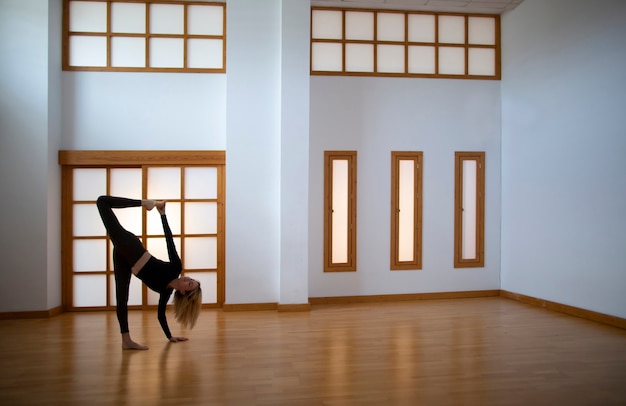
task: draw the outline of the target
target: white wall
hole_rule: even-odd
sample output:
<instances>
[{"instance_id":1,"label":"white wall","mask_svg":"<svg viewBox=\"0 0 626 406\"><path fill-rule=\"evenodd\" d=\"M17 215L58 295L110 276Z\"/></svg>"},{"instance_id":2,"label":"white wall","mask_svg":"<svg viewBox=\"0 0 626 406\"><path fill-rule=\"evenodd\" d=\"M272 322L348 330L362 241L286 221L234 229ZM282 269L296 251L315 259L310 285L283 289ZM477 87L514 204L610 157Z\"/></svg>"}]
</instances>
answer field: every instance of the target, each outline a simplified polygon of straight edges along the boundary
<instances>
[{"instance_id":1,"label":"white wall","mask_svg":"<svg viewBox=\"0 0 626 406\"><path fill-rule=\"evenodd\" d=\"M47 310L60 306L62 302L61 271L61 240L60 236L61 222L61 172L58 162L58 152L60 148L62 132L61 125L62 110L61 65L62 45L61 41L62 33L61 23L62 19L62 0L50 0L49 4L48 17L48 124L47 177L47 252Z\"/></svg>"},{"instance_id":2,"label":"white wall","mask_svg":"<svg viewBox=\"0 0 626 406\"><path fill-rule=\"evenodd\" d=\"M309 270L308 251L308 217L309 199L308 188L309 158L309 97L310 92L309 71L310 2L306 0L281 0L281 162L281 220L280 304L300 304L308 302L308 274Z\"/></svg>"},{"instance_id":3,"label":"white wall","mask_svg":"<svg viewBox=\"0 0 626 406\"><path fill-rule=\"evenodd\" d=\"M500 83L496 81L311 76L310 190L309 293L311 297L465 291L499 289L500 255ZM323 150L357 150L357 272L323 273ZM403 150L424 151L423 216L423 269L418 271L390 271L390 152ZM486 195L485 268L453 269L454 213L454 151L486 151Z\"/></svg>"},{"instance_id":4,"label":"white wall","mask_svg":"<svg viewBox=\"0 0 626 406\"><path fill-rule=\"evenodd\" d=\"M309 21L302 5L278 0L228 0L228 75L79 72L60 72L59 48L60 0L0 0L0 153L0 181L4 192L0 239L3 275L15 283L0 286L0 312L45 310L60 304L58 149L227 149L227 303L300 303L311 297L503 289L626 318L626 276L623 265L626 194L626 133L622 115L626 101L625 2L603 0L603 7L590 8L581 0L527 0L503 18L503 81L310 77L310 99L301 66L307 56L295 48ZM323 151L330 149L358 150L358 272L323 274ZM389 162L391 149L424 151L424 196L423 271L389 271ZM486 255L485 268L453 269L453 151L487 151ZM298 233L298 206L309 213L305 233Z\"/></svg>"},{"instance_id":5,"label":"white wall","mask_svg":"<svg viewBox=\"0 0 626 406\"><path fill-rule=\"evenodd\" d=\"M619 0L590 2L583 0L527 0L503 18L502 143L502 289L621 317L626 317L626 271L624 257L626 246L626 123L624 119L626 95L626 2Z\"/></svg>"},{"instance_id":6,"label":"white wall","mask_svg":"<svg viewBox=\"0 0 626 406\"><path fill-rule=\"evenodd\" d=\"M64 71L63 76L63 149L90 150L224 150L226 146L226 74L116 72L98 72Z\"/></svg>"},{"instance_id":7,"label":"white wall","mask_svg":"<svg viewBox=\"0 0 626 406\"><path fill-rule=\"evenodd\" d=\"M280 99L280 56L280 0L232 0L227 3L227 63L228 75L227 98L227 119L228 137L226 155L227 168L226 183L226 304L279 302L280 256Z\"/></svg>"},{"instance_id":8,"label":"white wall","mask_svg":"<svg viewBox=\"0 0 626 406\"><path fill-rule=\"evenodd\" d=\"M37 311L60 305L60 264L56 259L60 257L60 244L47 241L60 213L54 211L60 192L59 185L49 185L48 181L58 179L58 173L50 162L50 152L59 148L54 143L58 135L54 118L49 117L49 100L55 100L56 88L48 78L61 68L48 65L49 39L48 0L21 1L17 0L1 0L0 5L0 95L0 185L3 192L0 213L0 255L3 263L0 271L4 281L0 286L0 312L27 311ZM59 280L51 282L48 275L58 276Z\"/></svg>"}]
</instances>

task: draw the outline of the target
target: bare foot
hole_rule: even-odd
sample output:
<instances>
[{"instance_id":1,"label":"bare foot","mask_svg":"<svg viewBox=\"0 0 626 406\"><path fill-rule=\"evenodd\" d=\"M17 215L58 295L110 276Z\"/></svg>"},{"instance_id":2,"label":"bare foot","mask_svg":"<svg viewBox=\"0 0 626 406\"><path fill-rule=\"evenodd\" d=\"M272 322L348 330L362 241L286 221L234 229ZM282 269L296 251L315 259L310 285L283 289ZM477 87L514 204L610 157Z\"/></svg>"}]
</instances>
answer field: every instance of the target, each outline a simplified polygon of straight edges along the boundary
<instances>
[{"instance_id":1,"label":"bare foot","mask_svg":"<svg viewBox=\"0 0 626 406\"><path fill-rule=\"evenodd\" d=\"M129 333L123 333L122 336L122 348L125 350L148 350L149 347L140 344L133 341L130 337Z\"/></svg>"},{"instance_id":2,"label":"bare foot","mask_svg":"<svg viewBox=\"0 0 626 406\"><path fill-rule=\"evenodd\" d=\"M144 208L149 211L153 209L157 203L157 201L153 200L149 200L145 199L147 200L142 200L142 202L141 203Z\"/></svg>"},{"instance_id":3,"label":"bare foot","mask_svg":"<svg viewBox=\"0 0 626 406\"><path fill-rule=\"evenodd\" d=\"M166 201L162 200L164 201L156 201L156 203L155 205L158 211L161 215L164 215L165 213L165 209Z\"/></svg>"},{"instance_id":4,"label":"bare foot","mask_svg":"<svg viewBox=\"0 0 626 406\"><path fill-rule=\"evenodd\" d=\"M123 343L122 347L124 351L125 350L147 350L150 348L149 347L142 345L138 343L130 341L132 342L128 343Z\"/></svg>"}]
</instances>

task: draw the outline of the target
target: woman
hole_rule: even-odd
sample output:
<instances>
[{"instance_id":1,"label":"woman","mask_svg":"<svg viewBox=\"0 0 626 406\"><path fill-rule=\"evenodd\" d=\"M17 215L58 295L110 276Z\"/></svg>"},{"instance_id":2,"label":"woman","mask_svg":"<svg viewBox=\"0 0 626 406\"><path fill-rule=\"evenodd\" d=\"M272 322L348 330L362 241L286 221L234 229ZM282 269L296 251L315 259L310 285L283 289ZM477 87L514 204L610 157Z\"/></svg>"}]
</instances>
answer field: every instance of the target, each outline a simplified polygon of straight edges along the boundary
<instances>
[{"instance_id":1,"label":"woman","mask_svg":"<svg viewBox=\"0 0 626 406\"><path fill-rule=\"evenodd\" d=\"M188 277L179 277L182 270L182 264L175 247L165 213L165 201L145 200L138 200L109 196L100 196L97 201L97 207L114 247L113 252L114 273L116 285L117 315L122 336L122 349L148 350L148 347L135 342L130 338L128 323L128 302L131 273L139 278L151 289L160 294L158 309L158 320L168 340L172 342L187 341L186 337L173 337L169 329L166 317L166 306L173 291L175 290L174 303L175 318L184 326L194 327L198 317L201 304L201 291L199 282ZM169 262L162 261L152 256L145 248L136 236L122 227L112 209L116 208L141 207L149 211L156 207L161 216L168 252Z\"/></svg>"}]
</instances>

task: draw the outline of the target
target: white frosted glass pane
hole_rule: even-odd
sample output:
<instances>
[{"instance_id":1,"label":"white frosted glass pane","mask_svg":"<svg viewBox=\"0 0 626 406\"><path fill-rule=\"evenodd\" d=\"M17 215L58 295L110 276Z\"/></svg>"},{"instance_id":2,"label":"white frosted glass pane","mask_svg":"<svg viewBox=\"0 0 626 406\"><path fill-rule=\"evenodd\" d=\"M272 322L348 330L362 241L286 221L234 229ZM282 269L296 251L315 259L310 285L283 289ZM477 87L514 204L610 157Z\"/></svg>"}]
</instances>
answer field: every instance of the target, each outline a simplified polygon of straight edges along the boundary
<instances>
[{"instance_id":1,"label":"white frosted glass pane","mask_svg":"<svg viewBox=\"0 0 626 406\"><path fill-rule=\"evenodd\" d=\"M217 237L193 237L191 238L185 238L185 246L184 269L217 269Z\"/></svg>"},{"instance_id":2,"label":"white frosted glass pane","mask_svg":"<svg viewBox=\"0 0 626 406\"><path fill-rule=\"evenodd\" d=\"M69 62L70 66L97 67L103 67L107 65L107 45L105 37L75 36L70 36L70 47Z\"/></svg>"},{"instance_id":3,"label":"white frosted glass pane","mask_svg":"<svg viewBox=\"0 0 626 406\"><path fill-rule=\"evenodd\" d=\"M379 12L377 15L377 41L404 41L405 37L405 19L404 14L396 13L387 13Z\"/></svg>"},{"instance_id":4,"label":"white frosted glass pane","mask_svg":"<svg viewBox=\"0 0 626 406\"><path fill-rule=\"evenodd\" d=\"M150 252L151 255L165 262L169 262L169 258L166 241L164 237L152 237L147 239L146 249ZM173 238L177 253L179 257L182 257L182 253L180 247L181 242L179 237L175 237Z\"/></svg>"},{"instance_id":5,"label":"white frosted glass pane","mask_svg":"<svg viewBox=\"0 0 626 406\"><path fill-rule=\"evenodd\" d=\"M415 219L415 162L412 160L399 160L399 206L398 243L398 261L413 261L414 257Z\"/></svg>"},{"instance_id":6,"label":"white frosted glass pane","mask_svg":"<svg viewBox=\"0 0 626 406\"><path fill-rule=\"evenodd\" d=\"M346 44L346 71L351 72L373 72L374 57L373 52L374 50L373 45L367 44Z\"/></svg>"},{"instance_id":7,"label":"white frosted glass pane","mask_svg":"<svg viewBox=\"0 0 626 406\"><path fill-rule=\"evenodd\" d=\"M377 45L377 72L403 73L405 69L404 56L405 55L404 46L396 45Z\"/></svg>"},{"instance_id":8,"label":"white frosted glass pane","mask_svg":"<svg viewBox=\"0 0 626 406\"><path fill-rule=\"evenodd\" d=\"M108 270L112 271L114 267L113 253L114 247L111 241L110 240L108 241L109 245L109 265Z\"/></svg>"},{"instance_id":9,"label":"white frosted glass pane","mask_svg":"<svg viewBox=\"0 0 626 406\"><path fill-rule=\"evenodd\" d=\"M99 239L97 240L74 240L73 245L73 271L77 272L107 271L106 254L106 239Z\"/></svg>"},{"instance_id":10,"label":"white frosted glass pane","mask_svg":"<svg viewBox=\"0 0 626 406\"><path fill-rule=\"evenodd\" d=\"M96 204L75 204L73 208L73 236L106 236L106 230L103 224L97 208Z\"/></svg>"},{"instance_id":11,"label":"white frosted glass pane","mask_svg":"<svg viewBox=\"0 0 626 406\"><path fill-rule=\"evenodd\" d=\"M348 215L348 160L336 159L332 161L332 200L331 204L332 212L332 223L331 221L332 232L331 263L348 263L348 224L349 220Z\"/></svg>"},{"instance_id":12,"label":"white frosted glass pane","mask_svg":"<svg viewBox=\"0 0 626 406\"><path fill-rule=\"evenodd\" d=\"M185 234L217 234L217 202L203 202L201 203L186 203L184 207L185 209Z\"/></svg>"},{"instance_id":13,"label":"white frosted glass pane","mask_svg":"<svg viewBox=\"0 0 626 406\"><path fill-rule=\"evenodd\" d=\"M110 171L110 194L114 196L124 197L134 199L141 199L142 189L142 170L138 168L137 169L131 168L112 168Z\"/></svg>"},{"instance_id":14,"label":"white frosted glass pane","mask_svg":"<svg viewBox=\"0 0 626 406\"><path fill-rule=\"evenodd\" d=\"M148 305L158 305L160 296L159 294L155 292L148 288L147 293L147 301ZM172 304L174 299L174 294L172 294L168 300L168 304ZM170 327L171 329L171 324Z\"/></svg>"},{"instance_id":15,"label":"white frosted glass pane","mask_svg":"<svg viewBox=\"0 0 626 406\"><path fill-rule=\"evenodd\" d=\"M495 19L490 17L469 17L468 22L468 41L470 44L495 45Z\"/></svg>"},{"instance_id":16,"label":"white frosted glass pane","mask_svg":"<svg viewBox=\"0 0 626 406\"><path fill-rule=\"evenodd\" d=\"M410 46L408 50L408 72L416 74L433 74L436 72L435 67L435 47L425 46Z\"/></svg>"},{"instance_id":17,"label":"white frosted glass pane","mask_svg":"<svg viewBox=\"0 0 626 406\"><path fill-rule=\"evenodd\" d=\"M219 69L223 68L223 41L215 39L188 39L187 59L187 67L192 68Z\"/></svg>"},{"instance_id":18,"label":"white frosted glass pane","mask_svg":"<svg viewBox=\"0 0 626 406\"><path fill-rule=\"evenodd\" d=\"M333 43L312 43L312 69L315 71L342 71L342 45Z\"/></svg>"},{"instance_id":19,"label":"white frosted glass pane","mask_svg":"<svg viewBox=\"0 0 626 406\"><path fill-rule=\"evenodd\" d=\"M176 38L150 38L150 54L149 59L150 67L169 68L182 68L184 65L184 40Z\"/></svg>"},{"instance_id":20,"label":"white frosted glass pane","mask_svg":"<svg viewBox=\"0 0 626 406\"><path fill-rule=\"evenodd\" d=\"M456 74L461 75L465 74L465 52L464 48L458 47L439 47L439 74Z\"/></svg>"},{"instance_id":21,"label":"white frosted glass pane","mask_svg":"<svg viewBox=\"0 0 626 406\"><path fill-rule=\"evenodd\" d=\"M107 22L107 7L106 2L70 1L69 6L70 21L69 22L69 30L75 32L106 32Z\"/></svg>"},{"instance_id":22,"label":"white frosted glass pane","mask_svg":"<svg viewBox=\"0 0 626 406\"><path fill-rule=\"evenodd\" d=\"M486 75L491 76L495 75L495 49L474 48L470 48L468 56L468 73L471 75Z\"/></svg>"},{"instance_id":23,"label":"white frosted glass pane","mask_svg":"<svg viewBox=\"0 0 626 406\"><path fill-rule=\"evenodd\" d=\"M73 200L78 201L82 201L86 200L91 201L96 201L99 196L106 194L106 169L73 169Z\"/></svg>"},{"instance_id":24,"label":"white frosted glass pane","mask_svg":"<svg viewBox=\"0 0 626 406\"><path fill-rule=\"evenodd\" d=\"M476 259L476 212L477 190L476 178L477 176L477 162L474 160L463 160L463 164L462 169L463 173L462 177L463 181L462 190L462 204L463 208L462 215L462 259Z\"/></svg>"},{"instance_id":25,"label":"white frosted glass pane","mask_svg":"<svg viewBox=\"0 0 626 406\"><path fill-rule=\"evenodd\" d=\"M166 167L162 168L152 167L148 169L148 181L147 193L148 199L162 200L165 199L180 199L181 187L181 169L177 167L170 168Z\"/></svg>"},{"instance_id":26,"label":"white frosted glass pane","mask_svg":"<svg viewBox=\"0 0 626 406\"><path fill-rule=\"evenodd\" d=\"M346 24L345 31L346 39L355 40L374 40L374 13L370 12L346 12L345 14L345 20Z\"/></svg>"},{"instance_id":27,"label":"white frosted glass pane","mask_svg":"<svg viewBox=\"0 0 626 406\"><path fill-rule=\"evenodd\" d=\"M439 37L438 39L440 43L448 43L461 44L465 43L465 18L460 16L439 16L438 22L439 24Z\"/></svg>"},{"instance_id":28,"label":"white frosted glass pane","mask_svg":"<svg viewBox=\"0 0 626 406\"><path fill-rule=\"evenodd\" d=\"M149 13L150 15L150 33L167 34L184 34L184 5L158 4L151 4Z\"/></svg>"},{"instance_id":29,"label":"white frosted glass pane","mask_svg":"<svg viewBox=\"0 0 626 406\"><path fill-rule=\"evenodd\" d=\"M410 14L408 17L408 40L411 42L422 42L435 43L435 16L433 15Z\"/></svg>"},{"instance_id":30,"label":"white frosted glass pane","mask_svg":"<svg viewBox=\"0 0 626 406\"><path fill-rule=\"evenodd\" d=\"M188 167L184 169L185 189L185 198L190 199L210 199L217 198L217 168L213 167Z\"/></svg>"},{"instance_id":31,"label":"white frosted glass pane","mask_svg":"<svg viewBox=\"0 0 626 406\"><path fill-rule=\"evenodd\" d=\"M224 8L220 6L188 5L188 34L197 35L223 35Z\"/></svg>"},{"instance_id":32,"label":"white frosted glass pane","mask_svg":"<svg viewBox=\"0 0 626 406\"><path fill-rule=\"evenodd\" d=\"M145 67L145 54L146 50L145 48L146 42L144 38L124 37L113 37L111 40L111 66L116 67Z\"/></svg>"},{"instance_id":33,"label":"white frosted glass pane","mask_svg":"<svg viewBox=\"0 0 626 406\"><path fill-rule=\"evenodd\" d=\"M136 235L137 236L141 236L142 232L142 213L143 209L140 207L129 207L127 208L113 209L114 213L116 216L120 224L128 231Z\"/></svg>"},{"instance_id":34,"label":"white frosted glass pane","mask_svg":"<svg viewBox=\"0 0 626 406\"><path fill-rule=\"evenodd\" d=\"M73 280L73 306L79 307L106 306L107 302L106 297L107 287L105 275L74 275Z\"/></svg>"},{"instance_id":35,"label":"white frosted glass pane","mask_svg":"<svg viewBox=\"0 0 626 406\"><path fill-rule=\"evenodd\" d=\"M115 33L146 33L146 4L142 3L127 3L113 2L111 5L111 31Z\"/></svg>"},{"instance_id":36,"label":"white frosted glass pane","mask_svg":"<svg viewBox=\"0 0 626 406\"><path fill-rule=\"evenodd\" d=\"M168 223L173 234L181 234L181 204L177 202L166 202L166 214ZM164 233L160 215L156 209L153 210L147 214L147 235L163 235Z\"/></svg>"},{"instance_id":37,"label":"white frosted glass pane","mask_svg":"<svg viewBox=\"0 0 626 406\"><path fill-rule=\"evenodd\" d=\"M317 39L342 39L342 11L317 10L313 10L312 15L312 38Z\"/></svg>"},{"instance_id":38,"label":"white frosted glass pane","mask_svg":"<svg viewBox=\"0 0 626 406\"><path fill-rule=\"evenodd\" d=\"M217 303L217 272L190 272L185 275L199 281L201 286L202 294L202 303L211 304Z\"/></svg>"},{"instance_id":39,"label":"white frosted glass pane","mask_svg":"<svg viewBox=\"0 0 626 406\"><path fill-rule=\"evenodd\" d=\"M132 275L129 290L129 298L127 303L129 306L142 304L142 283L139 279ZM115 279L113 275L110 278L110 286L112 287L110 291L110 304L116 306L117 304L115 284Z\"/></svg>"}]
</instances>

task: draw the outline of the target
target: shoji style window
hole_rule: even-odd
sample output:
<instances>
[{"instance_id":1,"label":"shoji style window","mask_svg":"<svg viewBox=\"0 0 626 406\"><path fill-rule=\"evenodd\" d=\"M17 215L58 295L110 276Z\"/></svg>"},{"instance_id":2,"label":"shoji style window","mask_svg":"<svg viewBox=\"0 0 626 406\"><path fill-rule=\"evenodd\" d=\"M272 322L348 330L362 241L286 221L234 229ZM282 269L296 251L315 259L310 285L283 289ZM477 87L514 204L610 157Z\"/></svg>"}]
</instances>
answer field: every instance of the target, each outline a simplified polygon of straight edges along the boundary
<instances>
[{"instance_id":1,"label":"shoji style window","mask_svg":"<svg viewBox=\"0 0 626 406\"><path fill-rule=\"evenodd\" d=\"M98 196L106 194L137 199L167 199L166 212L177 250L183 263L183 274L199 280L203 288L203 307L221 307L224 301L224 151L61 151L58 158L62 167L62 231L63 305L66 310L99 309L113 309L116 305L112 252L113 248L98 213L96 202ZM160 216L156 210L148 211L138 208L113 209L121 224L140 238L150 253L160 259L167 261L168 257ZM132 277L130 287L129 308L149 308L158 304L158 294L146 288L139 279Z\"/></svg>"},{"instance_id":2,"label":"shoji style window","mask_svg":"<svg viewBox=\"0 0 626 406\"><path fill-rule=\"evenodd\" d=\"M203 72L225 73L226 27L226 4L217 2L137 0L64 0L63 31L63 70Z\"/></svg>"},{"instance_id":3,"label":"shoji style window","mask_svg":"<svg viewBox=\"0 0 626 406\"><path fill-rule=\"evenodd\" d=\"M469 15L402 11L323 8L313 7L311 13L311 74L320 75L400 76L409 77L500 79L500 17L496 15Z\"/></svg>"},{"instance_id":4,"label":"shoji style window","mask_svg":"<svg viewBox=\"0 0 626 406\"><path fill-rule=\"evenodd\" d=\"M400 152L392 150L391 157L391 256L390 269L395 270L422 269L422 229L421 225L422 217L422 177L423 153L415 151Z\"/></svg>"},{"instance_id":5,"label":"shoji style window","mask_svg":"<svg viewBox=\"0 0 626 406\"><path fill-rule=\"evenodd\" d=\"M454 266L458 268L463 267L484 267L484 220L485 180L485 152L455 152L455 219L454 242Z\"/></svg>"},{"instance_id":6,"label":"shoji style window","mask_svg":"<svg viewBox=\"0 0 626 406\"><path fill-rule=\"evenodd\" d=\"M325 151L324 182L324 272L356 271L356 172L357 156L356 151Z\"/></svg>"}]
</instances>

